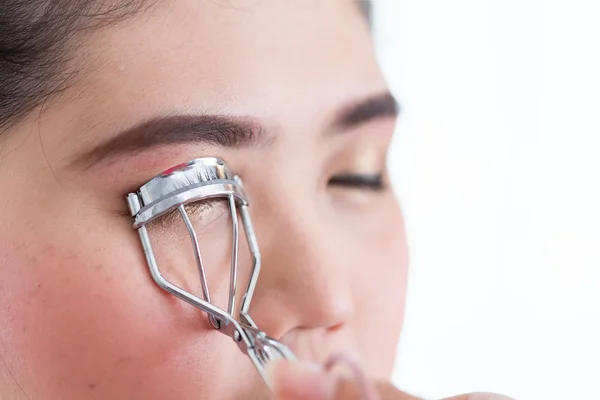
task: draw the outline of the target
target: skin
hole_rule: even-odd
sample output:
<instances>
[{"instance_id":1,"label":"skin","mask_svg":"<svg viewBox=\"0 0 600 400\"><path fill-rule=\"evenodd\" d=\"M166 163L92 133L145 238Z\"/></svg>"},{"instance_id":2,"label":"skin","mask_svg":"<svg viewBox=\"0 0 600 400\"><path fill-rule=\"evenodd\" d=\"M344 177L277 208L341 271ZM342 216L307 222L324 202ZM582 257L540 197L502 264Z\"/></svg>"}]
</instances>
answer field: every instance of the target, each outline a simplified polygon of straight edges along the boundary
<instances>
[{"instance_id":1,"label":"skin","mask_svg":"<svg viewBox=\"0 0 600 400\"><path fill-rule=\"evenodd\" d=\"M370 375L383 379L390 376L403 314L407 267L407 253L402 214L390 187L380 192L328 185L330 177L347 173L385 173L386 153L394 128L394 117L378 118L350 129L332 130L329 123L347 106L388 90L375 59L368 30L354 3L346 0L213 1L180 0L158 3L149 10L108 29L90 33L76 50L72 61L82 69L68 89L0 138L0 244L0 391L7 399L203 399L268 398L269 394L252 365L230 340L210 327L205 314L161 291L150 278L138 238L126 213L125 195L168 167L202 156L221 156L243 180L252 202L251 214L263 257L263 267L250 313L258 325L270 335L283 340L302 360L319 363L332 353L343 351L353 354ZM72 161L123 129L158 115L208 114L253 118L265 126L268 137L262 144L233 149L197 143L163 146L106 159L87 167ZM182 252L182 242L166 222L155 228L157 236L165 240L159 253L171 277L192 291L199 287L192 260ZM218 300L226 295L228 278L216 250L223 247L226 226L217 210L196 216L208 248L214 250L211 289ZM245 254L239 262L247 267L250 258Z\"/></svg>"},{"instance_id":2,"label":"skin","mask_svg":"<svg viewBox=\"0 0 600 400\"><path fill-rule=\"evenodd\" d=\"M353 400L418 400L420 399L400 391L388 382L368 379L363 373L349 375L342 375L335 371L329 371L319 370L302 363L284 361L280 361L270 365L270 379L274 384L277 400ZM473 393L445 399L446 400L512 400L509 398L501 395L489 393Z\"/></svg>"}]
</instances>

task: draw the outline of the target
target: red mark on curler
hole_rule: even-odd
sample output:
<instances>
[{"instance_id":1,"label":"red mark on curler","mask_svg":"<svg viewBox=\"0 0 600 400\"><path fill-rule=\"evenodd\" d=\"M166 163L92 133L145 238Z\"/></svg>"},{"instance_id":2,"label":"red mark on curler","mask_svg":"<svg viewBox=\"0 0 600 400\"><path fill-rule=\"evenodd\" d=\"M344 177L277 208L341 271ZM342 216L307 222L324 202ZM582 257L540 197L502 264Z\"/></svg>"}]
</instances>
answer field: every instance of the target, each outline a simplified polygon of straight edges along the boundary
<instances>
[{"instance_id":1,"label":"red mark on curler","mask_svg":"<svg viewBox=\"0 0 600 400\"><path fill-rule=\"evenodd\" d=\"M160 175L169 175L178 170L182 169L187 166L187 163L181 163L166 170L161 173Z\"/></svg>"}]
</instances>

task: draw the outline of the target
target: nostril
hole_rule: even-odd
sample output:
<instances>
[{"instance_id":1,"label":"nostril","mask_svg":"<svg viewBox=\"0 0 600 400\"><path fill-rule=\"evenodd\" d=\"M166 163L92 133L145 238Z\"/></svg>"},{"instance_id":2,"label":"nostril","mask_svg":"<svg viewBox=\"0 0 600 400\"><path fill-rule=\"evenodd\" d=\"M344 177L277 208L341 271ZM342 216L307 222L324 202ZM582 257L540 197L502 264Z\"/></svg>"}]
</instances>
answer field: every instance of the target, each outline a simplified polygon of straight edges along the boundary
<instances>
[{"instance_id":1,"label":"nostril","mask_svg":"<svg viewBox=\"0 0 600 400\"><path fill-rule=\"evenodd\" d=\"M353 313L353 307L350 295L344 290L341 284L335 288L328 288L327 292L323 293L313 292L309 302L304 301L297 305L298 309L296 312L301 315L301 328L324 328L330 331L340 330L351 317Z\"/></svg>"},{"instance_id":2,"label":"nostril","mask_svg":"<svg viewBox=\"0 0 600 400\"><path fill-rule=\"evenodd\" d=\"M340 322L327 328L328 331L332 333L334 333L338 332L344 328L345 322Z\"/></svg>"}]
</instances>

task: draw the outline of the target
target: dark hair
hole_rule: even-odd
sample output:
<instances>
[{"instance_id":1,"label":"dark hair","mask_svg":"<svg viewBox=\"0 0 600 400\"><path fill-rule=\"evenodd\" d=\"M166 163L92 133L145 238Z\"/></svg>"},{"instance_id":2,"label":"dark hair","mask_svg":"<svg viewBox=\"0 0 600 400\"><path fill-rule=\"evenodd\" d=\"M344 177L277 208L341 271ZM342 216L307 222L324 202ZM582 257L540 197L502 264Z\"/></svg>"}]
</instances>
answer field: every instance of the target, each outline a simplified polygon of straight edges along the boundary
<instances>
[{"instance_id":1,"label":"dark hair","mask_svg":"<svg viewBox=\"0 0 600 400\"><path fill-rule=\"evenodd\" d=\"M71 80L78 72L76 67L70 63L78 40L87 32L115 24L129 16L149 7L153 1L143 0L0 0L0 134L6 129L20 121L50 98L65 90ZM356 0L368 20L371 15L371 0Z\"/></svg>"},{"instance_id":2,"label":"dark hair","mask_svg":"<svg viewBox=\"0 0 600 400\"><path fill-rule=\"evenodd\" d=\"M359 8L360 8L367 21L370 27L372 24L373 13L372 4L372 0L357 0Z\"/></svg>"},{"instance_id":3,"label":"dark hair","mask_svg":"<svg viewBox=\"0 0 600 400\"><path fill-rule=\"evenodd\" d=\"M139 0L103 0L0 0L0 133L21 120L51 97L56 95L65 89L73 76L77 74L77 69L70 65L76 43L87 32L114 24L146 7L148 2Z\"/></svg>"}]
</instances>

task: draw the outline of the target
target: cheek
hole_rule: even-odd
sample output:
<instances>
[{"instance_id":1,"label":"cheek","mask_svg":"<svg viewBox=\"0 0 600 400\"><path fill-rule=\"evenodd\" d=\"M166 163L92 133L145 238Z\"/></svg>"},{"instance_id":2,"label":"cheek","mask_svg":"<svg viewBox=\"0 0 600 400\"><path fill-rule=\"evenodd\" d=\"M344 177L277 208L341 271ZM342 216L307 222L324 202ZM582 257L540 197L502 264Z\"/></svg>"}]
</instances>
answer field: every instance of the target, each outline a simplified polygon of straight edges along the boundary
<instances>
[{"instance_id":1,"label":"cheek","mask_svg":"<svg viewBox=\"0 0 600 400\"><path fill-rule=\"evenodd\" d=\"M357 273L355 278L356 286L356 330L361 333L359 340L362 357L369 368L370 372L377 376L388 377L392 370L395 357L395 351L403 322L408 268L408 253L403 219L399 209L396 213L388 213L384 223L380 223L378 234L363 239L363 248L370 250L361 257L362 262L356 267Z\"/></svg>"},{"instance_id":2,"label":"cheek","mask_svg":"<svg viewBox=\"0 0 600 400\"><path fill-rule=\"evenodd\" d=\"M88 232L78 232L71 235L66 233L28 238L27 244L10 245L0 267L2 275L0 302L4 305L0 319L9 322L0 328L0 340L13 373L23 378L20 383L49 398L58 398L66 392L81 399L93 393L104 398L185 398L210 386L214 380L223 381L214 376L228 366L220 365L220 358L236 360L238 350L224 336L210 329L204 314L158 289L151 280L136 237L116 232L96 236Z\"/></svg>"}]
</instances>

